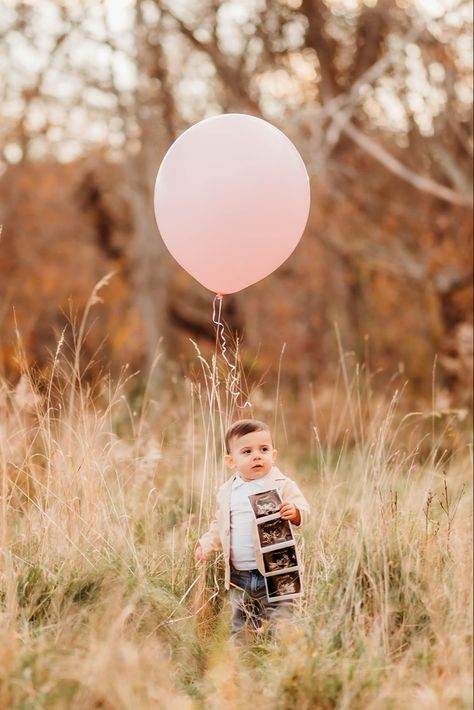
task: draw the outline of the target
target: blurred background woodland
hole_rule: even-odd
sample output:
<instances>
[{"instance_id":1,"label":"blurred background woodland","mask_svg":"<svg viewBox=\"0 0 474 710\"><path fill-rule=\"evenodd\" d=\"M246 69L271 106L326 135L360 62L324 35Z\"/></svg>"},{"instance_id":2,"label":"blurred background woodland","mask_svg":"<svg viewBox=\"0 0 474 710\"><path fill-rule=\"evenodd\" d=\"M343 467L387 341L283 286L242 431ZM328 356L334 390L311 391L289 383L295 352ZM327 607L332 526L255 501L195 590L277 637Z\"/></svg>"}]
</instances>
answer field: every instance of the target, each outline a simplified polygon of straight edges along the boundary
<instances>
[{"instance_id":1,"label":"blurred background woodland","mask_svg":"<svg viewBox=\"0 0 474 710\"><path fill-rule=\"evenodd\" d=\"M241 112L263 117L281 128L299 148L311 176L312 210L303 239L290 259L269 278L224 300L224 316L231 330L242 339L242 358L256 376L274 383L284 345L281 385L298 394L313 386L319 393L335 379L339 359L337 331L344 348L379 374L380 387L397 373L408 382L413 401L431 401L434 362L441 408L468 408L472 382L472 190L472 3L450 0L89 0L79 2L2 0L0 11L0 225L0 372L14 383L20 375L16 330L20 333L29 364L47 376L60 333L73 345L72 322L79 321L97 281L114 272L101 292L83 348L85 362L93 361L90 373L105 367L117 375L125 364L146 373L158 348L171 372L186 372L195 354L192 338L206 354L214 350L211 295L174 262L158 235L152 203L155 174L166 151L179 134L195 121L220 112Z\"/></svg>"}]
</instances>

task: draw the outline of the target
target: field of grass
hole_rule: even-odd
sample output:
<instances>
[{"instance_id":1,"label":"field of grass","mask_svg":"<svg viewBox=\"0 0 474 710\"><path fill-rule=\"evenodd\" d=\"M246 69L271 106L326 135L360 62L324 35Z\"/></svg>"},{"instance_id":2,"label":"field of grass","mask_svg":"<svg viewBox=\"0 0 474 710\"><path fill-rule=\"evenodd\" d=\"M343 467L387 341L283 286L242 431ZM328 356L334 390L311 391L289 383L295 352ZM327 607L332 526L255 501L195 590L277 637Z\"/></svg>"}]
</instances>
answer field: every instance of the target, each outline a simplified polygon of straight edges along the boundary
<instances>
[{"instance_id":1,"label":"field of grass","mask_svg":"<svg viewBox=\"0 0 474 710\"><path fill-rule=\"evenodd\" d=\"M471 448L462 416L455 412L399 413L401 394L373 395L367 383L341 369L341 385L329 416L322 417L315 402L301 402L313 424L295 447L282 436L282 416L277 416L281 468L297 480L312 505L312 517L300 540L305 566L305 593L297 619L278 641L266 640L237 649L228 643L230 614L223 585L222 559L210 560L202 571L195 568L192 548L212 516L216 486L228 475L221 461L222 432L232 416L239 415L225 381L213 388L213 369L200 357L201 386L184 378L163 396L146 391L130 400L123 396L128 386L102 381L93 388L85 386L76 357L69 366L63 362L60 342L47 379L38 386L26 372L15 388L0 382L0 708L213 709L261 708L290 709L470 708L472 703ZM262 402L253 414L273 421L278 395L267 413Z\"/></svg>"}]
</instances>

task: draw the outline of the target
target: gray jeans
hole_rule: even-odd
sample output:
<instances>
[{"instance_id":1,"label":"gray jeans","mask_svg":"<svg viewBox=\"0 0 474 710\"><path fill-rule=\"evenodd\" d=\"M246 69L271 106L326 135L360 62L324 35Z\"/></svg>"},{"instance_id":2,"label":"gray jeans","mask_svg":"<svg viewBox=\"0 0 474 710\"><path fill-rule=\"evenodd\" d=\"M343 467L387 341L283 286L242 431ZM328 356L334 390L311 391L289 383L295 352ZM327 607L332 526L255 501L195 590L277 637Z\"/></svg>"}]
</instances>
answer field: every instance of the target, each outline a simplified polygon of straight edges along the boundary
<instances>
[{"instance_id":1,"label":"gray jeans","mask_svg":"<svg viewBox=\"0 0 474 710\"><path fill-rule=\"evenodd\" d=\"M263 628L262 622L267 620L273 623L291 620L294 614L294 601L290 600L278 602L269 602L267 598L264 577L257 569L248 571L237 570L231 566L231 579L230 598L232 609L232 620L231 637L235 637L246 629L257 631Z\"/></svg>"}]
</instances>

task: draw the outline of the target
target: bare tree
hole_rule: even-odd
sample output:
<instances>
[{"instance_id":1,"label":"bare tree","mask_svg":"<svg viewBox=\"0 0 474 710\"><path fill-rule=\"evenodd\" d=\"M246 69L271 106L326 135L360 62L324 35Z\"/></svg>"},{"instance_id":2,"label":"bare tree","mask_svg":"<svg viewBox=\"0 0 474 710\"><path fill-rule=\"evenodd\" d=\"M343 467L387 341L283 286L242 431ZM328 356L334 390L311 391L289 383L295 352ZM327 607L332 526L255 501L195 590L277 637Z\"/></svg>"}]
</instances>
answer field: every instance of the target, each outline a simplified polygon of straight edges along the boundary
<instances>
[{"instance_id":1,"label":"bare tree","mask_svg":"<svg viewBox=\"0 0 474 710\"><path fill-rule=\"evenodd\" d=\"M320 0L234 1L125 0L112 6L104 0L85 13L84 6L48 1L36 4L11 1L0 18L2 86L3 171L9 163L49 157L67 161L99 148L104 159L120 162L133 219L133 263L131 285L141 311L146 335L148 365L173 319L204 332L209 325L209 303L189 281L189 296L195 300L186 312L168 296L173 264L157 235L152 203L155 173L170 143L191 123L217 112L242 111L266 118L290 134L306 160L316 192L305 249L295 255L276 278L293 278L299 286L292 298L294 313L311 310L296 339L307 354L304 379L310 378L316 366L310 353L323 330L327 330L334 310L354 346L368 328L365 313L375 309L374 283L386 279L408 284L427 307L427 342L437 349L465 317L455 304L458 291L464 289L470 273L463 255L471 197L470 180L472 161L470 27L469 3L461 2L436 16L409 4L405 9L389 0L336 6ZM233 299L251 344L258 346L262 331L261 306L249 292ZM326 275L310 271L322 259L329 260L332 276L326 294L310 287L309 283ZM398 347L387 340L386 349Z\"/></svg>"}]
</instances>

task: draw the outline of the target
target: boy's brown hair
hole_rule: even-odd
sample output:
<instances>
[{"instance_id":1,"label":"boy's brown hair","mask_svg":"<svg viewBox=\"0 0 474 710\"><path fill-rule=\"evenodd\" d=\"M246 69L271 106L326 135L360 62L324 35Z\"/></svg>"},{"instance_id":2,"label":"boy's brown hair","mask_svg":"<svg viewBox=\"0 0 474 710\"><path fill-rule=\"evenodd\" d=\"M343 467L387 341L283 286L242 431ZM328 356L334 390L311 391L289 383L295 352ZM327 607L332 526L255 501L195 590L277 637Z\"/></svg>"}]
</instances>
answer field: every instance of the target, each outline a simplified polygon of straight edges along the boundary
<instances>
[{"instance_id":1,"label":"boy's brown hair","mask_svg":"<svg viewBox=\"0 0 474 710\"><path fill-rule=\"evenodd\" d=\"M230 443L233 438L239 438L249 433L260 431L268 431L271 435L271 431L269 426L263 422L255 419L243 419L235 422L227 429L225 436L225 441L226 453L230 454Z\"/></svg>"}]
</instances>

